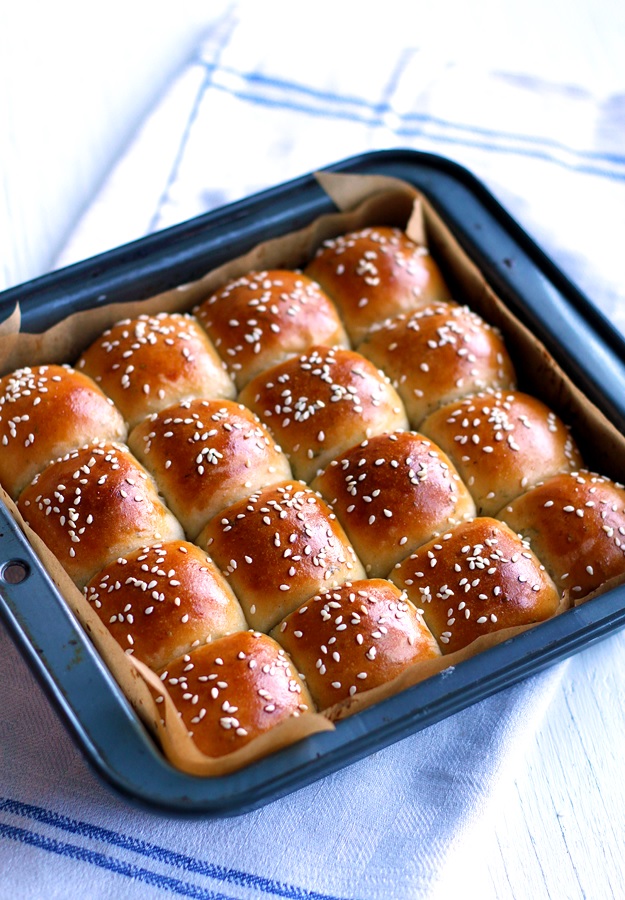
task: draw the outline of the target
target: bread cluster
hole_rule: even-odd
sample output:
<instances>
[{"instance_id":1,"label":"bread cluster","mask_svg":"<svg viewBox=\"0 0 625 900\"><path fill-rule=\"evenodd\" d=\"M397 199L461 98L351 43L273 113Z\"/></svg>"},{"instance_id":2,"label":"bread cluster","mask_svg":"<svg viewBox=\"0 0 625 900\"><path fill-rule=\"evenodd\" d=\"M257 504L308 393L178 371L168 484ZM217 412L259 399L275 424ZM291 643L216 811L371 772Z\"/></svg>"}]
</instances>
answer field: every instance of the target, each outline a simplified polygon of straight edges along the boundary
<instances>
[{"instance_id":1,"label":"bread cluster","mask_svg":"<svg viewBox=\"0 0 625 900\"><path fill-rule=\"evenodd\" d=\"M123 649L158 673L196 745L210 757L224 756L289 717L325 710L392 680L406 669L460 650L502 629L533 624L553 616L569 596L580 600L607 580L625 574L625 489L607 478L588 471L568 427L543 401L519 389L512 358L500 332L452 294L427 248L411 241L399 228L371 227L326 241L303 271L258 271L230 281L187 314L142 315L109 328L71 366L45 366L17 371L0 380L0 479L29 525L53 552Z\"/></svg>"}]
</instances>

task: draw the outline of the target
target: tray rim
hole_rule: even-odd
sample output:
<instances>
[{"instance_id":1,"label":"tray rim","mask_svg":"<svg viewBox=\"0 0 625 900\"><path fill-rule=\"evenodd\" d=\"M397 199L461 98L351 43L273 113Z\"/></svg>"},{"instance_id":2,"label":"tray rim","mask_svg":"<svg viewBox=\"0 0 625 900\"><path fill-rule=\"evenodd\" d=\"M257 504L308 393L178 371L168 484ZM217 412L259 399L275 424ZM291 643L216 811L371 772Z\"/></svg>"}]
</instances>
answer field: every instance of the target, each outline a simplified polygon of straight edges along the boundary
<instances>
[{"instance_id":1,"label":"tray rim","mask_svg":"<svg viewBox=\"0 0 625 900\"><path fill-rule=\"evenodd\" d=\"M20 587L0 583L0 611L16 643L68 727L76 743L100 777L133 802L151 808L192 815L230 815L248 811L292 791L490 695L603 638L625 625L625 585L613 590L482 653L337 724L337 731L314 736L294 745L229 776L203 779L178 773L164 760L89 640L58 593L4 505L0 503L1 551L8 545L11 559L26 558L38 587L52 595L70 653L80 644L83 663L110 703L134 755L129 768L110 749L103 733L76 711L76 697L66 692L67 686L59 677L58 662L51 665L33 630L34 622L25 615ZM281 203L295 191L307 197L297 215L306 218L321 203L317 181L311 173L155 234L0 293L0 316L20 297L25 306L65 287L85 278L97 290L102 269L126 268L139 258L141 266L170 242L186 247L205 231L210 235L226 217L231 229L254 217L259 209L279 198ZM571 303L577 315L607 353L625 359L625 342L601 314L540 249L478 179L465 168L445 158L411 150L390 150L361 154L328 167L322 171L384 175L387 168L409 172L419 165L436 178L445 177L462 186L498 221L509 239L526 253L545 278ZM625 409L609 397L608 412L625 423ZM274 229L287 222L281 207L271 223ZM149 769L148 781L139 777L139 761ZM168 265L175 265L176 253L169 255ZM459 239L471 242L471 234L463 233ZM484 670L489 663L492 667L485 683ZM157 791L149 778L159 778ZM624 385L617 366L616 381ZM432 198L420 183L417 187ZM505 280L506 272L496 273Z\"/></svg>"}]
</instances>

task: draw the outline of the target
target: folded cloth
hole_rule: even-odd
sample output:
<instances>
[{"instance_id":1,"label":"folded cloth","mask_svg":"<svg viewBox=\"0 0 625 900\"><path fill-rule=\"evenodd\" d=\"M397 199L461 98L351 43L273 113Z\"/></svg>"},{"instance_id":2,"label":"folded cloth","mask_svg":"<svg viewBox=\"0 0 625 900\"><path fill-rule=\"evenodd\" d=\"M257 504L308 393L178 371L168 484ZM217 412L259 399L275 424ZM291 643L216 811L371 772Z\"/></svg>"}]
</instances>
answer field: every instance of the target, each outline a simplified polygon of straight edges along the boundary
<instances>
[{"instance_id":1,"label":"folded cloth","mask_svg":"<svg viewBox=\"0 0 625 900\"><path fill-rule=\"evenodd\" d=\"M597 52L590 29L583 33L585 55L576 51L584 21L558 22L560 38L557 48L538 32L526 4L517 22L512 11L498 43L487 28L471 28L471 18L481 21L474 7L456 10L458 21L452 35L440 11L417 17L409 29L399 6L390 1L372 26L352 4L316 4L314 17L272 2L232 6L141 128L58 259L61 266L341 159L370 150L404 146L450 156L479 176L615 323L625 326L617 237L625 224L625 172L622 74ZM230 819L189 821L138 810L95 780L6 635L0 629L0 680L3 716L0 725L0 897L153 897L163 892L201 898L332 898L378 900L429 897L465 833L478 825L502 778L512 777L524 747L567 671L564 663L260 810Z\"/></svg>"},{"instance_id":2,"label":"folded cloth","mask_svg":"<svg viewBox=\"0 0 625 900\"><path fill-rule=\"evenodd\" d=\"M0 730L2 761L0 772L0 898L155 897L158 888L174 896L221 899L274 897L295 900L395 900L429 896L449 854L485 810L498 780L521 760L524 743L543 714L566 663L533 678L339 772L256 811L232 819L188 820L137 810L95 779L4 631L0 629L0 676L3 687L3 720Z\"/></svg>"},{"instance_id":3,"label":"folded cloth","mask_svg":"<svg viewBox=\"0 0 625 900\"><path fill-rule=\"evenodd\" d=\"M170 88L94 201L57 262L61 266L354 155L373 150L407 147L446 156L471 170L617 326L625 329L620 239L625 227L625 78L618 41L611 40L611 18L596 22L592 5L579 4L565 21L536 1L545 28L536 30L531 5L499 12L498 28L480 19L478 8L454 7L455 29L446 28L446 5L418 17L413 34L401 32L402 4L388 0L382 19L369 24L347 4L344 12L322 0L313 19L302 24L300 14L277 2L236 5L216 24L198 55ZM612 14L622 16L619 5L613 4ZM557 26L558 42L551 40Z\"/></svg>"}]
</instances>

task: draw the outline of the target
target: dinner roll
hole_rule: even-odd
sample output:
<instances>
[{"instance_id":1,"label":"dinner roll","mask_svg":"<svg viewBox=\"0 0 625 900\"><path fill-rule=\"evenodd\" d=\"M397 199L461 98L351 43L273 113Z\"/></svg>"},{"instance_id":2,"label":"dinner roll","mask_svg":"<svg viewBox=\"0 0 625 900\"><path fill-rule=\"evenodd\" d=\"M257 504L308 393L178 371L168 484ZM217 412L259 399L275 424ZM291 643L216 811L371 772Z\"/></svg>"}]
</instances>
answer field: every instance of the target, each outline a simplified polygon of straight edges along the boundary
<instances>
[{"instance_id":1,"label":"dinner roll","mask_svg":"<svg viewBox=\"0 0 625 900\"><path fill-rule=\"evenodd\" d=\"M349 233L324 242L304 271L312 279L318 282L328 295L337 305L352 343L356 346L365 336L372 324L398 314L425 306L432 302L452 298L438 267L425 246L416 244L399 228L376 226Z\"/></svg>"},{"instance_id":2,"label":"dinner roll","mask_svg":"<svg viewBox=\"0 0 625 900\"><path fill-rule=\"evenodd\" d=\"M359 347L359 351L387 374L403 401L412 427L417 429L424 418L441 405L486 388L510 389L515 387L514 369L501 335L478 315L467 307L449 303L439 303L415 312L398 316L373 326L365 340Z\"/></svg>"},{"instance_id":3,"label":"dinner roll","mask_svg":"<svg viewBox=\"0 0 625 900\"><path fill-rule=\"evenodd\" d=\"M115 559L142 545L183 538L182 528L160 499L153 481L124 445L107 442L86 445L56 460L44 469L20 495L18 507L24 518L45 543L80 589L98 572Z\"/></svg>"},{"instance_id":4,"label":"dinner roll","mask_svg":"<svg viewBox=\"0 0 625 900\"><path fill-rule=\"evenodd\" d=\"M198 750L211 757L219 757L241 748L255 738L288 718L314 710L308 691L282 648L270 636L243 630L221 638L173 661L160 676Z\"/></svg>"},{"instance_id":5,"label":"dinner roll","mask_svg":"<svg viewBox=\"0 0 625 900\"><path fill-rule=\"evenodd\" d=\"M426 624L439 642L443 653L448 654L466 647L479 637L505 628L541 622L555 614L559 604L558 591L543 566L522 540L505 523L486 517L481 517L461 524L446 534L429 542L398 564L391 574L391 579L422 610Z\"/></svg>"},{"instance_id":6,"label":"dinner roll","mask_svg":"<svg viewBox=\"0 0 625 900\"><path fill-rule=\"evenodd\" d=\"M428 438L413 432L401 432L375 436L341 454L310 485L322 494L335 511L368 574L377 577L386 576L397 562L433 535L475 515L475 504L469 492L446 455Z\"/></svg>"},{"instance_id":7,"label":"dinner roll","mask_svg":"<svg viewBox=\"0 0 625 900\"><path fill-rule=\"evenodd\" d=\"M323 710L359 692L366 691L390 681L411 665L441 655L438 645L415 607L397 587L382 579L356 581L315 596L281 622L271 633L287 651L302 674L319 710Z\"/></svg>"},{"instance_id":8,"label":"dinner roll","mask_svg":"<svg viewBox=\"0 0 625 900\"><path fill-rule=\"evenodd\" d=\"M408 428L408 422L402 402L388 380L371 362L355 352L340 348L315 347L305 354L274 367L250 381L239 396L240 401L252 409L274 434L289 460L295 477L308 481L336 455L362 440L375 434Z\"/></svg>"},{"instance_id":9,"label":"dinner roll","mask_svg":"<svg viewBox=\"0 0 625 900\"><path fill-rule=\"evenodd\" d=\"M364 570L336 517L321 498L304 484L296 481L287 481L257 492L228 508L210 521L198 539L225 574L238 597L250 626L266 633L286 615L320 590L337 586L349 579L364 577Z\"/></svg>"},{"instance_id":10,"label":"dinner roll","mask_svg":"<svg viewBox=\"0 0 625 900\"><path fill-rule=\"evenodd\" d=\"M587 471L556 475L515 500L498 514L509 526L528 540L533 550L549 571L560 591L570 590L572 600L579 600L595 590L608 580L625 574L625 488L606 477Z\"/></svg>"},{"instance_id":11,"label":"dinner roll","mask_svg":"<svg viewBox=\"0 0 625 900\"><path fill-rule=\"evenodd\" d=\"M0 481L12 498L16 499L22 489L51 461L92 440L126 440L127 430L121 414L91 379L65 365L43 365L22 368L0 378Z\"/></svg>"},{"instance_id":12,"label":"dinner roll","mask_svg":"<svg viewBox=\"0 0 625 900\"><path fill-rule=\"evenodd\" d=\"M220 359L204 331L191 315L159 313L155 315L141 315L133 319L125 319L104 332L78 359L77 368L91 376L114 401L131 428L148 415L187 397L235 397L235 389Z\"/></svg>"},{"instance_id":13,"label":"dinner roll","mask_svg":"<svg viewBox=\"0 0 625 900\"><path fill-rule=\"evenodd\" d=\"M112 562L94 577L85 588L86 597L110 632L124 650L155 670L160 670L172 660L211 640L248 627L237 599L216 566L199 547L187 542L175 541L140 548Z\"/></svg>"},{"instance_id":14,"label":"dinner roll","mask_svg":"<svg viewBox=\"0 0 625 900\"><path fill-rule=\"evenodd\" d=\"M349 346L348 339L335 307L318 285L300 272L285 270L251 272L228 283L200 305L194 312L220 354L239 390L255 375L291 356L300 354L315 344Z\"/></svg>"},{"instance_id":15,"label":"dinner roll","mask_svg":"<svg viewBox=\"0 0 625 900\"><path fill-rule=\"evenodd\" d=\"M420 429L447 453L474 497L479 515L493 515L507 503L544 478L562 471L573 470L581 466L581 456L567 428L554 412L538 399L522 392L479 392L440 408L424 420Z\"/></svg>"},{"instance_id":16,"label":"dinner roll","mask_svg":"<svg viewBox=\"0 0 625 900\"><path fill-rule=\"evenodd\" d=\"M152 415L133 429L129 438L130 448L154 478L166 501L183 526L188 537L194 539L209 519L228 506L260 488L291 477L290 465L271 434L246 407L229 400L209 400L195 399L184 401Z\"/></svg>"}]
</instances>

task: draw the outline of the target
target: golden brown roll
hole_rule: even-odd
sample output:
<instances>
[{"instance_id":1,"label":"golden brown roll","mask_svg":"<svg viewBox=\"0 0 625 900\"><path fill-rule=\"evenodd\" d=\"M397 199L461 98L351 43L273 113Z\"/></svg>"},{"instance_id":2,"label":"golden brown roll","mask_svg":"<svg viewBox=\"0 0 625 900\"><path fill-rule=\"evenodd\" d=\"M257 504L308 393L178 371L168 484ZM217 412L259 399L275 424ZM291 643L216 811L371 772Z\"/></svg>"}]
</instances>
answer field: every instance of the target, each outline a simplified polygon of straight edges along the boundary
<instances>
[{"instance_id":1,"label":"golden brown roll","mask_svg":"<svg viewBox=\"0 0 625 900\"><path fill-rule=\"evenodd\" d=\"M397 562L433 536L476 514L475 504L469 492L446 455L428 438L413 432L401 432L375 436L337 457L310 485L322 494L335 511L368 574L373 577L386 576Z\"/></svg>"},{"instance_id":2,"label":"golden brown roll","mask_svg":"<svg viewBox=\"0 0 625 900\"><path fill-rule=\"evenodd\" d=\"M85 588L85 597L93 605L102 621L127 654L132 654L154 670L160 670L172 660L199 646L230 633L248 629L240 606L231 589L215 565L199 547L187 542L173 541L140 548L112 562L94 577Z\"/></svg>"},{"instance_id":3,"label":"golden brown roll","mask_svg":"<svg viewBox=\"0 0 625 900\"><path fill-rule=\"evenodd\" d=\"M300 272L285 270L270 270L250 273L228 283L200 305L195 311L198 320L205 329L226 365L239 390L254 376L292 356L301 354L314 345L349 346L349 342L336 308L319 286Z\"/></svg>"},{"instance_id":4,"label":"golden brown roll","mask_svg":"<svg viewBox=\"0 0 625 900\"><path fill-rule=\"evenodd\" d=\"M412 313L399 316L373 326L365 340L359 347L359 351L387 374L403 401L412 427L418 429L422 420L439 406L487 388L510 389L515 388L515 371L500 334L476 313L465 307L449 303L440 303Z\"/></svg>"},{"instance_id":5,"label":"golden brown roll","mask_svg":"<svg viewBox=\"0 0 625 900\"><path fill-rule=\"evenodd\" d=\"M528 540L532 549L545 565L561 592L568 590L575 601L596 590L607 580L625 575L625 487L588 470L556 475L515 500L498 513L498 517Z\"/></svg>"},{"instance_id":6,"label":"golden brown roll","mask_svg":"<svg viewBox=\"0 0 625 900\"><path fill-rule=\"evenodd\" d=\"M479 515L493 515L507 503L543 479L559 472L575 470L581 466L581 456L566 426L543 402L523 392L481 392L440 408L423 421L420 429L447 453L474 497Z\"/></svg>"},{"instance_id":7,"label":"golden brown roll","mask_svg":"<svg viewBox=\"0 0 625 900\"><path fill-rule=\"evenodd\" d=\"M76 367L94 379L108 396L112 398L131 428L143 418L187 397L235 397L235 388L228 375L223 364L204 331L191 315L159 313L153 316L145 315L121 321L106 331L81 355Z\"/></svg>"},{"instance_id":8,"label":"golden brown roll","mask_svg":"<svg viewBox=\"0 0 625 900\"><path fill-rule=\"evenodd\" d=\"M375 434L408 428L408 422L402 402L388 380L371 362L355 352L339 348L315 347L305 354L274 367L249 382L239 396L240 401L252 409L273 433L287 456L296 477L308 481L334 457L351 446Z\"/></svg>"},{"instance_id":9,"label":"golden brown roll","mask_svg":"<svg viewBox=\"0 0 625 900\"><path fill-rule=\"evenodd\" d=\"M92 440L126 440L127 430L123 418L112 402L91 379L65 365L44 365L22 368L0 379L0 481L12 498L16 499L22 489L51 461Z\"/></svg>"},{"instance_id":10,"label":"golden brown roll","mask_svg":"<svg viewBox=\"0 0 625 900\"><path fill-rule=\"evenodd\" d=\"M164 540L175 540L184 538L181 526L162 502L151 478L123 445L109 442L100 442L87 445L56 460L44 469L21 494L17 505L23 517L46 544L80 589L98 572L115 559L138 547Z\"/></svg>"},{"instance_id":11,"label":"golden brown roll","mask_svg":"<svg viewBox=\"0 0 625 900\"><path fill-rule=\"evenodd\" d=\"M312 279L317 281L338 307L352 343L357 346L373 323L438 301L452 298L438 267L426 247L411 241L401 229L383 226L365 228L324 242L304 271Z\"/></svg>"},{"instance_id":12,"label":"golden brown roll","mask_svg":"<svg viewBox=\"0 0 625 900\"><path fill-rule=\"evenodd\" d=\"M391 579L423 613L426 624L439 642L443 653L447 654L464 648L479 637L510 627L537 623L552 616L559 606L559 594L545 568L522 540L505 523L486 517L480 517L458 526L442 537L433 539L396 566L391 575Z\"/></svg>"},{"instance_id":13,"label":"golden brown roll","mask_svg":"<svg viewBox=\"0 0 625 900\"><path fill-rule=\"evenodd\" d=\"M287 481L260 491L226 509L209 523L197 539L225 574L239 599L251 627L267 632L286 615L320 590L337 586L349 579L364 578L364 570L336 517L318 495L301 482Z\"/></svg>"},{"instance_id":14,"label":"golden brown roll","mask_svg":"<svg viewBox=\"0 0 625 900\"><path fill-rule=\"evenodd\" d=\"M255 632L241 631L221 638L175 660L161 674L161 678L195 743L199 750L210 757L219 757L238 749L286 719L314 710L309 694L283 649L269 636Z\"/></svg>"},{"instance_id":15,"label":"golden brown roll","mask_svg":"<svg viewBox=\"0 0 625 900\"><path fill-rule=\"evenodd\" d=\"M281 622L271 633L287 651L302 674L318 709L323 710L347 698L389 682L408 667L418 662L440 656L438 645L415 607L397 587L382 579L356 581L315 596Z\"/></svg>"},{"instance_id":16,"label":"golden brown roll","mask_svg":"<svg viewBox=\"0 0 625 900\"><path fill-rule=\"evenodd\" d=\"M188 538L195 539L208 520L229 505L268 485L292 477L289 463L269 432L247 408L231 400L185 400L154 414L134 428L129 438L130 448L154 478L166 501L183 526Z\"/></svg>"}]
</instances>

